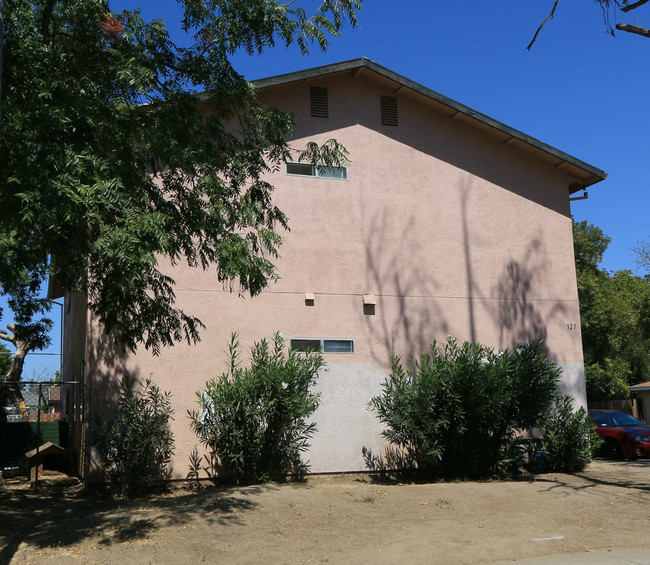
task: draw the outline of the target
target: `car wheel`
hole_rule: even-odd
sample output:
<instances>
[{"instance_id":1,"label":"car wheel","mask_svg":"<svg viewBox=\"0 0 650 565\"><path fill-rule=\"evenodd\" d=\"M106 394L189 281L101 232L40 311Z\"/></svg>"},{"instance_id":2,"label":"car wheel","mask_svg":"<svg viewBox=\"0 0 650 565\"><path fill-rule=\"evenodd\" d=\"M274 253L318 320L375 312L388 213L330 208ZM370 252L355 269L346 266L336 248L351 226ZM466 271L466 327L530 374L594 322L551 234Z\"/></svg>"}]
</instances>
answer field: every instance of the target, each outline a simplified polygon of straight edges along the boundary
<instances>
[{"instance_id":1,"label":"car wheel","mask_svg":"<svg viewBox=\"0 0 650 565\"><path fill-rule=\"evenodd\" d=\"M616 440L610 439L606 439L604 444L602 447L602 454L605 459L612 459L619 460L623 458L622 450L620 444Z\"/></svg>"}]
</instances>

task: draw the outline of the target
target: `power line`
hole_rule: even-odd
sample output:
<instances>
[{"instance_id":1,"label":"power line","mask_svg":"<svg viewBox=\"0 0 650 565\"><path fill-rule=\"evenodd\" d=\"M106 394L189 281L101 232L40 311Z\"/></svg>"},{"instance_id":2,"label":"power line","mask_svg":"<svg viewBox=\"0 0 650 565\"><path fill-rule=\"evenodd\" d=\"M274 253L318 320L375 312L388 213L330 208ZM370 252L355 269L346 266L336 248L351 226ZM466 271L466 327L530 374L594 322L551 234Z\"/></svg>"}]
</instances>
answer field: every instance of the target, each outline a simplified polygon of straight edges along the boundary
<instances>
[{"instance_id":1,"label":"power line","mask_svg":"<svg viewBox=\"0 0 650 565\"><path fill-rule=\"evenodd\" d=\"M31 352L26 355L31 356L36 355L55 356L59 356L63 354L59 353L39 352L38 352ZM9 355L13 356L14 354L13 352L9 351L0 351L0 355Z\"/></svg>"}]
</instances>

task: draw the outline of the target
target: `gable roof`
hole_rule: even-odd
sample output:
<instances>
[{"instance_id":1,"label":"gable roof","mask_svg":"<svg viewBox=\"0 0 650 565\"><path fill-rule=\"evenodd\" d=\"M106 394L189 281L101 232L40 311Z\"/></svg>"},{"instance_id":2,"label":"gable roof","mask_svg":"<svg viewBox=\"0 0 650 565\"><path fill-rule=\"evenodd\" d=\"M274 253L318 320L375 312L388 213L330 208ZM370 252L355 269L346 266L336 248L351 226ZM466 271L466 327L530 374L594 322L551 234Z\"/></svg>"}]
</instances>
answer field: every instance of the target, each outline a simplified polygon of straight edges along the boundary
<instances>
[{"instance_id":1,"label":"gable roof","mask_svg":"<svg viewBox=\"0 0 650 565\"><path fill-rule=\"evenodd\" d=\"M607 178L607 173L579 159L456 101L396 73L366 58L360 58L347 61L251 81L260 89L307 80L337 73L350 72L355 76L362 71L368 70L378 74L394 82L398 88L404 87L422 95L438 104L454 119L462 118L489 129L506 143L521 143L533 151L551 159L554 166L565 171L574 181L570 186L570 193L582 190Z\"/></svg>"}]
</instances>

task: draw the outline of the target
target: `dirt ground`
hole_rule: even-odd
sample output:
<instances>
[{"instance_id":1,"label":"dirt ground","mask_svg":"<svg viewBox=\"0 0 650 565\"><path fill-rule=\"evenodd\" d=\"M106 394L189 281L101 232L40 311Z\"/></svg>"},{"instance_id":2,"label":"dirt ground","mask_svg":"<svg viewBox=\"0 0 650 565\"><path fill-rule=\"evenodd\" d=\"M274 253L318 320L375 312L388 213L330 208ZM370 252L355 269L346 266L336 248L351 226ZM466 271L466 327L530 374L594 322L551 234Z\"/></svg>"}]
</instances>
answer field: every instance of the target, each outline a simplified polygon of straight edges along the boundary
<instances>
[{"instance_id":1,"label":"dirt ground","mask_svg":"<svg viewBox=\"0 0 650 565\"><path fill-rule=\"evenodd\" d=\"M140 564L243 563L304 564L309 563L382 564L407 563L448 564L485 563L584 550L650 546L647 533L650 522L650 461L628 462L596 461L578 475L548 474L510 482L468 482L415 485L379 485L360 475L310 477L304 484L268 485L243 488L210 488L199 491L178 490L169 495L123 502L75 494L75 487L34 494L8 484L0 491L0 562L14 565L98 563Z\"/></svg>"}]
</instances>

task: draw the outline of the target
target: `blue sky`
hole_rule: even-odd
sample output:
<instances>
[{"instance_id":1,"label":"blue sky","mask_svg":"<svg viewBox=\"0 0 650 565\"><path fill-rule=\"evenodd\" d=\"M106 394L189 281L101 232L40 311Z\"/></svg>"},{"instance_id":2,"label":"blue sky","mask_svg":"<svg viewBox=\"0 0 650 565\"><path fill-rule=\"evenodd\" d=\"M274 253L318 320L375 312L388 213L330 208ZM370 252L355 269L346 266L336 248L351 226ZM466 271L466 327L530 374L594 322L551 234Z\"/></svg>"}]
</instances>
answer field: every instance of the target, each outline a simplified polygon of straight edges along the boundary
<instances>
[{"instance_id":1,"label":"blue sky","mask_svg":"<svg viewBox=\"0 0 650 565\"><path fill-rule=\"evenodd\" d=\"M386 0L368 0L359 15L359 29L345 29L324 54L316 46L308 56L301 56L296 48L277 48L259 56L235 55L235 67L250 80L365 56L388 68L604 170L610 177L589 190L589 200L572 203L574 217L597 225L613 239L602 263L607 270L635 269L633 247L641 240L650 240L650 228L648 224L650 164L647 135L650 131L649 72L650 40L619 31L615 38L607 34L602 12L593 0L560 0L554 19L547 23L530 52L525 49L539 24L553 7L553 0L468 0L461 2L414 0L398 3ZM112 11L140 7L145 19L163 18L171 30L178 29L178 6L173 0L110 1ZM24 372L25 380L44 366L58 368L57 356L31 356ZM650 3L618 21L650 26ZM50 352L58 353L60 340L57 326ZM61 310L55 306L51 316L57 320ZM302 1L308 10L318 2Z\"/></svg>"}]
</instances>

